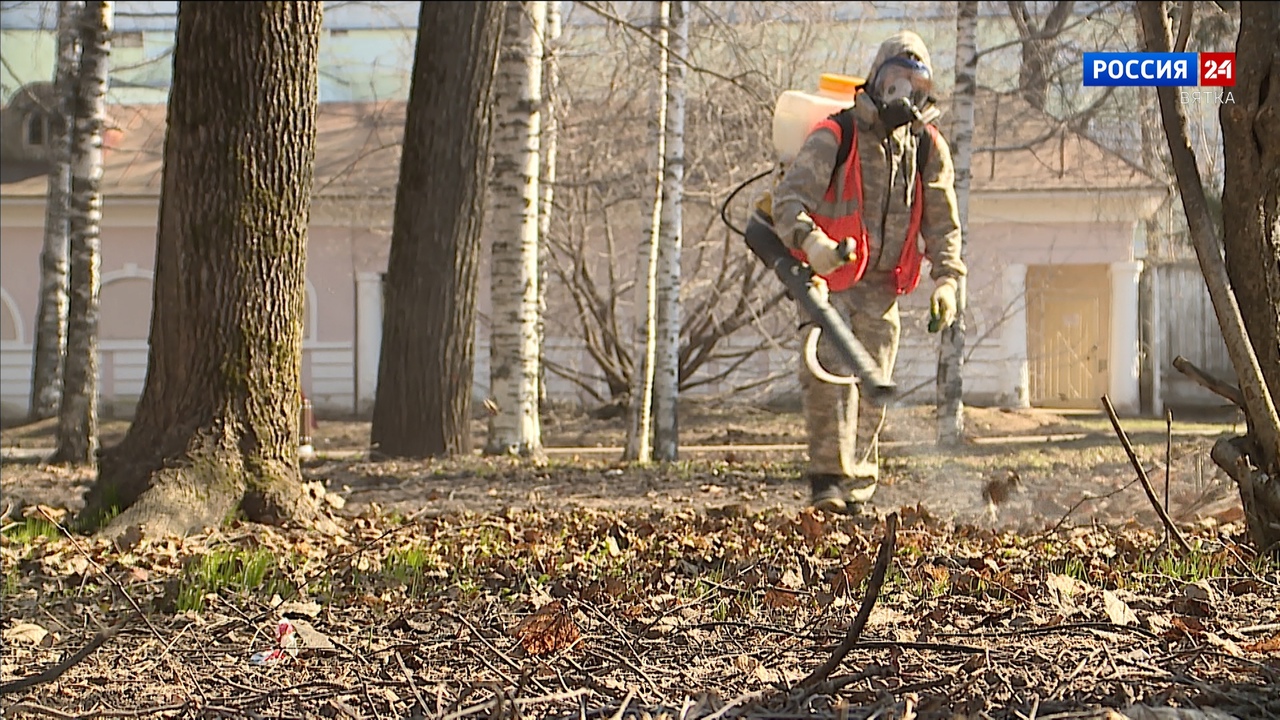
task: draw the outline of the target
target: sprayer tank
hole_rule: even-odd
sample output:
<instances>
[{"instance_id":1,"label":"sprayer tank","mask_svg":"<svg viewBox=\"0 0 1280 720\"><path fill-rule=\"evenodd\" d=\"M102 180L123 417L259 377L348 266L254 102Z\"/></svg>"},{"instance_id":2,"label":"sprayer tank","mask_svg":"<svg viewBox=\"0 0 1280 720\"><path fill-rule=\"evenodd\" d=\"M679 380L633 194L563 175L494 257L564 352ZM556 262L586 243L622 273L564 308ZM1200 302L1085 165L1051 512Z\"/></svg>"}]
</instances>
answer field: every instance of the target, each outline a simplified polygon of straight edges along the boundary
<instances>
[{"instance_id":1,"label":"sprayer tank","mask_svg":"<svg viewBox=\"0 0 1280 720\"><path fill-rule=\"evenodd\" d=\"M776 103L773 115L772 136L779 163L788 164L793 160L812 129L825 118L852 105L857 89L863 82L861 78L832 74L823 74L820 79L818 93L790 90L783 92Z\"/></svg>"}]
</instances>

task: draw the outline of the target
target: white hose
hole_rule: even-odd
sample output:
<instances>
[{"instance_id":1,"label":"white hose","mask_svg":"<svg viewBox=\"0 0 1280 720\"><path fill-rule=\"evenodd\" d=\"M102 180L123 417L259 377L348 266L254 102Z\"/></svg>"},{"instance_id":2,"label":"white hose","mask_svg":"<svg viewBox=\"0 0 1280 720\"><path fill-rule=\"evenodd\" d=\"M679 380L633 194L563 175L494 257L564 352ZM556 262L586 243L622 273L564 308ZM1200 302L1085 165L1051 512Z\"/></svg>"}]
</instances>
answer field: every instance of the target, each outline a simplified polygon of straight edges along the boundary
<instances>
[{"instance_id":1,"label":"white hose","mask_svg":"<svg viewBox=\"0 0 1280 720\"><path fill-rule=\"evenodd\" d=\"M858 382L856 375L840 376L831 373L823 368L817 356L817 349L821 331L821 327L815 325L810 331L805 342L803 356L805 364L814 377L823 382L834 385L852 385Z\"/></svg>"}]
</instances>

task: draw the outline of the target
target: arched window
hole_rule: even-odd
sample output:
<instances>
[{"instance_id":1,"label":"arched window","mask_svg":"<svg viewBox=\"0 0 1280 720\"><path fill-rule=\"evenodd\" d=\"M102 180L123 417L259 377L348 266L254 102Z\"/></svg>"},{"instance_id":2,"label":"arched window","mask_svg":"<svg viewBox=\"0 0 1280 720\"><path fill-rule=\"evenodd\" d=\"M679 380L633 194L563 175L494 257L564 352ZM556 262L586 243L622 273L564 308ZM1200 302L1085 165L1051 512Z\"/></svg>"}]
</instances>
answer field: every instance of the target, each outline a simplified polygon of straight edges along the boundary
<instances>
[{"instance_id":1,"label":"arched window","mask_svg":"<svg viewBox=\"0 0 1280 720\"><path fill-rule=\"evenodd\" d=\"M13 298L4 289L0 287L0 339L8 343L20 344L24 342L24 330L22 318L17 305Z\"/></svg>"},{"instance_id":2,"label":"arched window","mask_svg":"<svg viewBox=\"0 0 1280 720\"><path fill-rule=\"evenodd\" d=\"M26 141L29 146L44 146L48 134L48 119L42 112L30 112L26 119Z\"/></svg>"},{"instance_id":3,"label":"arched window","mask_svg":"<svg viewBox=\"0 0 1280 720\"><path fill-rule=\"evenodd\" d=\"M119 270L104 273L101 280L100 298L99 339L113 341L147 341L149 333L153 287L153 276L151 272L140 269L131 262Z\"/></svg>"}]
</instances>

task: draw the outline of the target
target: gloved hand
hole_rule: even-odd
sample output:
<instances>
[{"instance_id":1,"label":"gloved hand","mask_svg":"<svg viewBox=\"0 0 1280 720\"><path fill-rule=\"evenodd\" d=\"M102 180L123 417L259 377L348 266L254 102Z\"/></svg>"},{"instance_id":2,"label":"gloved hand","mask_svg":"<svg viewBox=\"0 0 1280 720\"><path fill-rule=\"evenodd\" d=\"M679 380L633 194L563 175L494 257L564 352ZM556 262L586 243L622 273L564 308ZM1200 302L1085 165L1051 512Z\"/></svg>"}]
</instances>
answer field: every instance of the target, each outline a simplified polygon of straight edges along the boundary
<instances>
[{"instance_id":1,"label":"gloved hand","mask_svg":"<svg viewBox=\"0 0 1280 720\"><path fill-rule=\"evenodd\" d=\"M806 255L808 264L816 274L826 276L848 262L850 258L841 254L840 244L830 238L822 230L816 229L807 235L801 244L801 249Z\"/></svg>"},{"instance_id":2,"label":"gloved hand","mask_svg":"<svg viewBox=\"0 0 1280 720\"><path fill-rule=\"evenodd\" d=\"M929 331L934 332L950 326L956 318L957 306L957 293L958 283L956 279L948 277L938 280L930 299L930 316Z\"/></svg>"}]
</instances>

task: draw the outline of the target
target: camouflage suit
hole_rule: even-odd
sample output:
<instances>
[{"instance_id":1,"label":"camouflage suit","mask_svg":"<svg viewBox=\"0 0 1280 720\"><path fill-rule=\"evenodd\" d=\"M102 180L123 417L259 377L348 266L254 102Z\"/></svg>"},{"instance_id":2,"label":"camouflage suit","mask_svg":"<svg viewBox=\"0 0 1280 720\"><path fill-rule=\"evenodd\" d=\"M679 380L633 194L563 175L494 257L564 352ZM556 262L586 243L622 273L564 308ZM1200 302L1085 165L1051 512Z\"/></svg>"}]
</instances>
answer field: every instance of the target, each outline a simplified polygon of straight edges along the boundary
<instances>
[{"instance_id":1,"label":"camouflage suit","mask_svg":"<svg viewBox=\"0 0 1280 720\"><path fill-rule=\"evenodd\" d=\"M934 283L952 282L967 272L960 253L961 239L954 188L954 166L945 140L908 124L888 133L868 93L859 91L854 104L864 201L863 219L870 240L867 270L859 282L846 290L831 293L830 300L874 358L878 359L886 379L892 375L900 333L899 313L892 275L907 236L913 197L918 142L934 142L922 173L925 205L920 230ZM834 476L851 489L850 500L864 503L874 492L878 478L878 437L885 410L859 400L858 386L838 386L819 381L802 362L801 374L809 448L809 476ZM819 129L811 133L772 190L757 203L755 221L769 223L786 246L799 250L811 233L823 233L809 216L836 217L850 215L856 209L856 200L841 200L847 176L842 165L835 177L835 203L824 199L835 169L839 142L832 131ZM868 77L888 58L908 52L928 66L928 52L917 34L906 32L893 36L881 46ZM820 341L818 357L826 369L843 374L849 371L836 360L833 350Z\"/></svg>"}]
</instances>

